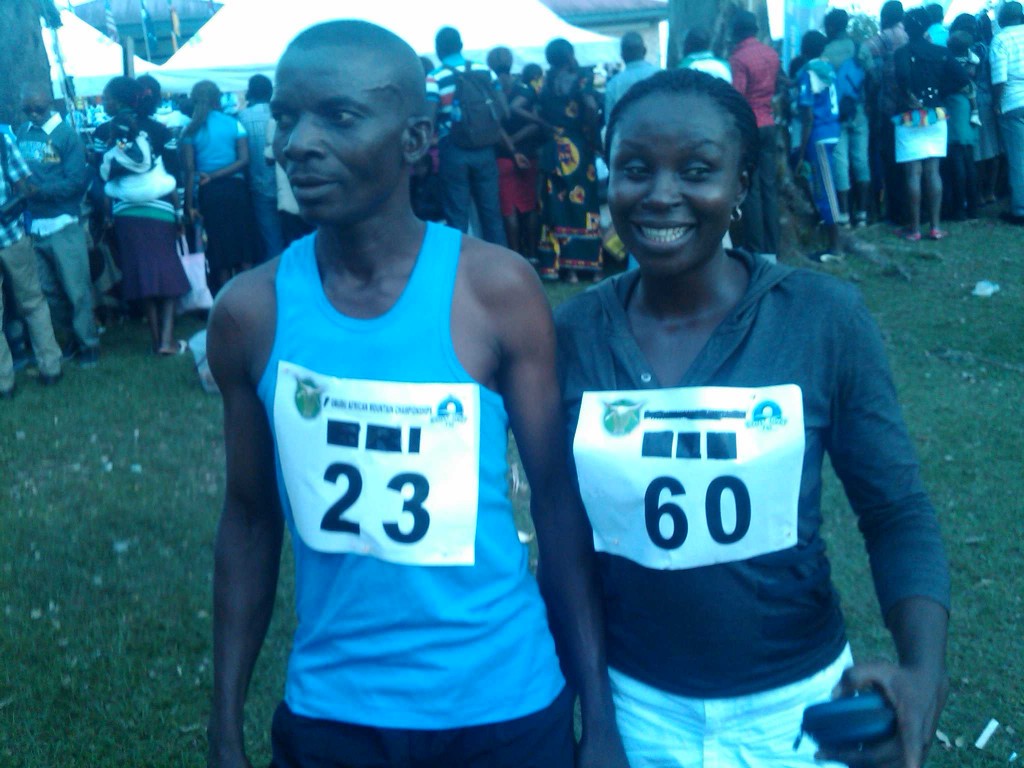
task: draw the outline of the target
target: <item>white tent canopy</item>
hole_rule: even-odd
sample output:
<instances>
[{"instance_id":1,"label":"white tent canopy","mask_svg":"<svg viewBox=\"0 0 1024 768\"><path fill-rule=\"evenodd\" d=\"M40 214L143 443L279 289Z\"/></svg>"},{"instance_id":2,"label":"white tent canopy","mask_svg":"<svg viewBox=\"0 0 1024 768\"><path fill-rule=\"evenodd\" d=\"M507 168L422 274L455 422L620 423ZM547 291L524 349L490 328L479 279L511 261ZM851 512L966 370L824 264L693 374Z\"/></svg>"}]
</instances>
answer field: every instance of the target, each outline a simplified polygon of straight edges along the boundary
<instances>
[{"instance_id":1,"label":"white tent canopy","mask_svg":"<svg viewBox=\"0 0 1024 768\"><path fill-rule=\"evenodd\" d=\"M66 74L72 77L77 96L95 96L101 94L106 83L113 77L123 74L122 47L112 41L105 35L67 10L61 10L60 15L62 25L56 32ZM52 31L44 26L42 30L44 44L51 67L51 82L59 84L60 74L52 41ZM136 56L134 62L137 73L154 68L152 64Z\"/></svg>"},{"instance_id":2,"label":"white tent canopy","mask_svg":"<svg viewBox=\"0 0 1024 768\"><path fill-rule=\"evenodd\" d=\"M155 73L165 91L188 91L197 80L211 79L225 91L245 91L249 76L259 73L272 77L277 62L289 42L304 29L317 23L338 18L360 18L386 27L405 39L418 53L434 56L434 36L439 28L448 24L460 30L466 55L480 61L492 47L503 45L511 49L519 66L526 62L544 63L543 48L551 40L560 36L572 42L581 63L612 61L618 57L618 41L570 25L537 0L514 0L504 3L457 0L432 0L428 3L412 3L405 0L377 0L373 2L350 0L236 0L227 4Z\"/></svg>"}]
</instances>

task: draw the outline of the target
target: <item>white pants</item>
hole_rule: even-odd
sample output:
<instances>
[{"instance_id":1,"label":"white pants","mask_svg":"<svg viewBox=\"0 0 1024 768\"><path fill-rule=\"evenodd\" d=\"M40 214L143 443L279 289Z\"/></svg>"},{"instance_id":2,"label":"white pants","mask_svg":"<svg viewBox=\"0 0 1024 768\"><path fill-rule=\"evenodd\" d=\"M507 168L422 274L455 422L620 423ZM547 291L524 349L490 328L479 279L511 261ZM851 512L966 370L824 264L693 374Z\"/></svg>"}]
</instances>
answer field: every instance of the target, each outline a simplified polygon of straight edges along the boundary
<instances>
[{"instance_id":1,"label":"white pants","mask_svg":"<svg viewBox=\"0 0 1024 768\"><path fill-rule=\"evenodd\" d=\"M609 669L618 726L631 768L799 768L805 766L843 768L839 763L814 761L817 746L808 736L803 739L798 750L794 750L794 744L800 731L804 707L829 699L844 670L854 662L848 645L833 663L808 678L774 689L750 695L719 699L690 698L665 692Z\"/></svg>"}]
</instances>

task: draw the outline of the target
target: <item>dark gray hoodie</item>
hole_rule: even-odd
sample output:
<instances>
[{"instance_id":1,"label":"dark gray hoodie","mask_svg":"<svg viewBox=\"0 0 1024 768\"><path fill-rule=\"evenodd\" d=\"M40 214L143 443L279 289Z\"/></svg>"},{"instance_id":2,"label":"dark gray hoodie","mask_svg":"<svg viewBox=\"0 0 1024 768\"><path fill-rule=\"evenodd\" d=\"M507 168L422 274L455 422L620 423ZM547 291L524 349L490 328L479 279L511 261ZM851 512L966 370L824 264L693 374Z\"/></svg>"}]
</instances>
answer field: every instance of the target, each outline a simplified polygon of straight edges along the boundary
<instances>
[{"instance_id":1,"label":"dark gray hoodie","mask_svg":"<svg viewBox=\"0 0 1024 768\"><path fill-rule=\"evenodd\" d=\"M38 193L27 202L32 219L49 219L68 214L77 219L81 213L81 206L88 181L88 174L83 145L75 131L58 116L58 120L47 124L49 132L31 123L22 124L17 133L18 146L32 173L30 183L39 189Z\"/></svg>"},{"instance_id":2,"label":"dark gray hoodie","mask_svg":"<svg viewBox=\"0 0 1024 768\"><path fill-rule=\"evenodd\" d=\"M935 514L923 488L913 447L902 417L880 334L858 293L850 284L816 272L776 265L733 250L751 273L746 295L718 327L680 382L658 382L632 335L624 309L640 275L635 271L617 276L561 305L556 313L560 378L571 446L583 392L671 387L799 385L803 394L805 449L798 504L798 541L795 547L752 559L685 570L653 570L616 555L598 553L605 599L609 664L623 673L668 692L697 697L737 696L762 691L805 678L836 660L846 643L845 628L821 536L821 466L827 451L856 514L868 551L878 599L884 613L903 598L922 595L949 607L949 574Z\"/></svg>"}]
</instances>

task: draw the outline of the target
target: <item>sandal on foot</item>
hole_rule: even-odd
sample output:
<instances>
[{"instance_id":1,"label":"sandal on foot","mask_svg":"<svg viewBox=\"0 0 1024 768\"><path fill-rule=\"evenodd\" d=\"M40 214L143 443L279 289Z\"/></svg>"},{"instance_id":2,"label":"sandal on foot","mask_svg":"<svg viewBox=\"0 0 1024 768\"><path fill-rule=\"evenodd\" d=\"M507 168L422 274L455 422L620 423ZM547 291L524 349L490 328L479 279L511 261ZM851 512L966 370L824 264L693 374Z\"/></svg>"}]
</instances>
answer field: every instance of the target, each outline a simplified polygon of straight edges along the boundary
<instances>
[{"instance_id":1,"label":"sandal on foot","mask_svg":"<svg viewBox=\"0 0 1024 768\"><path fill-rule=\"evenodd\" d=\"M932 228L927 235L928 239L935 240L940 240L948 237L949 232L936 228Z\"/></svg>"},{"instance_id":2,"label":"sandal on foot","mask_svg":"<svg viewBox=\"0 0 1024 768\"><path fill-rule=\"evenodd\" d=\"M920 232L905 229L897 231L897 234L900 238L912 242L917 242L921 240L922 236Z\"/></svg>"}]
</instances>

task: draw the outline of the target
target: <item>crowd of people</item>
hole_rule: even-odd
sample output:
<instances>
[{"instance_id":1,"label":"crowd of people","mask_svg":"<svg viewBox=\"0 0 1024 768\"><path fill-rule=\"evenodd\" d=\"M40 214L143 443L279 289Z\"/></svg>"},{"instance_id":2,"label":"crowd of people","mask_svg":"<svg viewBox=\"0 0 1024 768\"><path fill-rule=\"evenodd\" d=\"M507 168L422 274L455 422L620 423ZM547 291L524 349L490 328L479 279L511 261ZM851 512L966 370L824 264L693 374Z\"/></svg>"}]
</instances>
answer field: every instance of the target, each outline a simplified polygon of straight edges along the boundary
<instances>
[{"instance_id":1,"label":"crowd of people","mask_svg":"<svg viewBox=\"0 0 1024 768\"><path fill-rule=\"evenodd\" d=\"M159 357L182 354L188 345L173 335L177 301L195 289L183 268L181 255L198 250L204 253L209 268L208 283L214 294L236 273L278 255L289 243L313 230L299 216L293 194L271 152L274 124L268 108L273 84L265 75L253 76L244 107L234 116L224 112L222 93L212 81L199 81L183 104L188 114L168 108L157 79L150 76L114 78L104 87L101 104L89 113L104 117L94 126L61 117L47 86L25 86L21 105L28 122L0 132L4 181L0 195L0 262L3 266L3 333L0 342L0 400L14 397L17 371L34 364L44 387L59 382L63 365L71 361L86 369L98 364L101 326L98 321L106 298L122 311L137 312L146 318L151 334L151 351Z\"/></svg>"},{"instance_id":2,"label":"crowd of people","mask_svg":"<svg viewBox=\"0 0 1024 768\"><path fill-rule=\"evenodd\" d=\"M59 379L61 357L44 296L63 294L73 355L93 365L99 352L79 210L91 167L104 195L100 215L119 244L124 296L145 306L157 354L174 354L172 300L186 289L173 241L202 221L216 302L209 318L208 359L225 405L226 494L215 543L213 699L208 731L211 766L248 766L243 725L246 694L273 610L286 525L294 552L297 625L271 737L275 768L401 766L674 768L705 763L770 768L821 764L921 767L944 703L949 574L936 521L899 407L880 334L855 289L827 274L777 264L778 216L779 94L792 87L799 120L795 160L830 228L895 213L895 199L914 207L913 186L924 184L930 237L940 238L941 156L952 143L957 179L974 160L952 116L984 129L988 106L1002 116L1006 136L1021 113L1020 4L1006 4L990 51L991 101L982 96L979 47L956 23L945 48L924 14L890 2L877 40L849 41L845 16L829 15L825 32L805 35L804 61L785 79L775 49L759 41L752 14L733 16L731 56L717 57L701 29L687 36L685 67L657 72L636 36L623 38L624 69L601 90L565 39L546 46L547 72L534 65L513 78L510 52L497 48L485 63L465 59L457 29L439 30L435 66L388 30L362 21L333 21L304 30L284 52L273 84L254 78L240 116L226 114L214 83L198 82L191 94L191 122L177 135L153 122L156 82L116 77L103 94L109 121L95 130L89 155L43 93L25 90L26 125L0 143L10 189L27 199L30 225L15 208L0 229L0 254L45 385ZM881 611L898 653L893 663L854 662L822 535L822 464L827 453L860 522ZM867 690L879 692L893 713L894 728L874 741L793 746L806 705ZM536 580L517 532L507 486L510 429L528 480L539 555ZM537 277L571 281L599 277L611 229L636 266L572 297L553 315ZM879 118L877 68L894 73L890 112ZM0 388L14 381L5 341L0 343ZM1008 140L1011 193L1022 194L1014 170L1020 145ZM579 696L583 740L573 743L573 701ZM906 210L902 236L916 240L917 211ZM894 188L872 162L902 166ZM475 214L484 240L463 236ZM610 223L600 221L603 177Z\"/></svg>"},{"instance_id":3,"label":"crowd of people","mask_svg":"<svg viewBox=\"0 0 1024 768\"><path fill-rule=\"evenodd\" d=\"M110 119L78 135L55 109L45 88L24 93L25 122L6 144L4 200L28 202L3 220L9 259L4 328L12 353L0 353L0 398L13 395L14 370L36 359L46 383L59 379L50 337L63 341L63 358L90 367L98 360L99 338L89 274L89 243L104 242L111 247L121 279L118 297L148 317L154 353L171 356L185 347L173 334L175 300L191 288L175 257L182 249L204 250L213 294L235 274L281 253L286 245L310 232L282 168L273 157L272 82L257 74L243 99L228 99L212 81L199 82L172 112L153 77L113 79L90 114ZM747 196L733 218L728 241L755 253L777 255L780 235L780 151L786 153L796 185L806 192L828 234L827 247L807 255L817 261L840 252L840 229L885 221L907 241L949 236L941 221L972 219L1007 188L1012 202L1002 219L1024 225L1024 14L1018 1L1002 5L996 35L988 14L961 14L946 29L940 4L905 11L899 0L890 0L881 9L878 34L854 40L845 10L828 12L823 31L809 30L785 73L775 48L761 41L754 14L736 11L726 40L714 45L708 30L689 29L680 67L702 71L731 83L745 98L758 120L758 161ZM530 62L513 74L513 53L499 46L482 62L465 60L460 32L447 26L436 35L436 59L421 58L434 124L431 150L412 171L411 199L416 215L512 248L534 265L543 280L599 280L627 255L605 206L608 171L604 132L618 102L631 86L657 73L640 35L632 31L621 38L622 69L614 74L579 65L570 42L554 39L545 50L547 69ZM141 134L145 157L123 166L109 159ZM29 279L21 252L34 247L37 279ZM35 307L44 295L55 334Z\"/></svg>"},{"instance_id":4,"label":"crowd of people","mask_svg":"<svg viewBox=\"0 0 1024 768\"><path fill-rule=\"evenodd\" d=\"M726 57L715 55L709 31L694 27L686 36L680 67L703 71L731 83L747 100L758 120L759 154L751 189L730 230L731 241L755 253L775 255L779 248L779 158L783 152L798 184L813 203L828 234L828 248L807 255L817 261L839 252L839 229L887 221L904 240L944 239L943 220L971 220L1007 187L1012 201L1002 219L1020 225L1024 185L1016 136L1022 103L1022 14L1019 2L1002 5L996 35L989 15L960 14L946 29L940 4L905 11L900 0L882 6L877 34L854 40L847 11L833 10L825 16L823 31L809 30L785 73L775 48L761 41L755 15L738 10L730 21ZM472 161L449 135L458 68L466 65L457 31L448 28L437 36L438 69L428 60L428 86L436 87L439 174L431 178L427 164L413 189L420 215L465 230L474 206L483 239L511 247L534 263L543 279L577 281L582 273L600 279L609 256L620 257L619 240L602 208L607 174L604 129L619 99L632 85L656 73L640 35L628 32L621 41L623 68L598 88L605 75L576 63L570 43L555 40L546 48L547 72L530 63L513 77L511 51L498 47L487 56L504 130L486 146L472 147ZM483 73L483 63L469 62L472 71Z\"/></svg>"},{"instance_id":5,"label":"crowd of people","mask_svg":"<svg viewBox=\"0 0 1024 768\"><path fill-rule=\"evenodd\" d=\"M789 79L793 86L793 121L798 128L791 131L791 163L810 181L816 206L830 233L830 249L837 248L839 226L860 226L879 216L898 227L896 234L909 241L945 238L942 220L962 221L977 218L982 207L996 202L1003 156L1006 160L1011 206L1001 217L1010 224L1023 224L1024 180L1020 173L1022 150L1017 135L1024 108L1024 14L1019 3L1009 1L1000 8L997 36L987 13L958 15L947 29L943 24L943 7L937 4L905 11L901 3L893 0L882 5L879 33L863 41L852 40L847 30L849 19L845 11L833 10L825 17L824 32L810 30L802 37L800 55L790 63Z\"/></svg>"}]
</instances>

